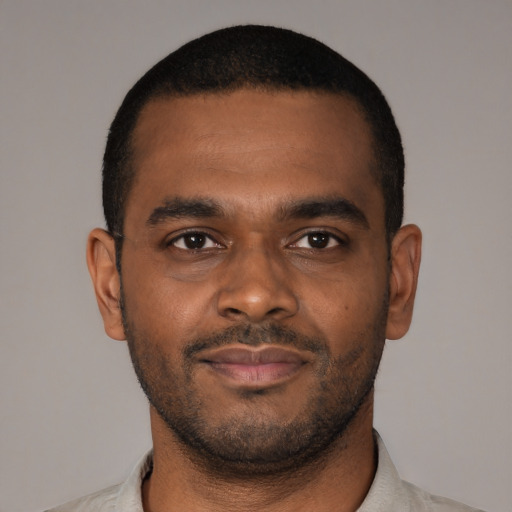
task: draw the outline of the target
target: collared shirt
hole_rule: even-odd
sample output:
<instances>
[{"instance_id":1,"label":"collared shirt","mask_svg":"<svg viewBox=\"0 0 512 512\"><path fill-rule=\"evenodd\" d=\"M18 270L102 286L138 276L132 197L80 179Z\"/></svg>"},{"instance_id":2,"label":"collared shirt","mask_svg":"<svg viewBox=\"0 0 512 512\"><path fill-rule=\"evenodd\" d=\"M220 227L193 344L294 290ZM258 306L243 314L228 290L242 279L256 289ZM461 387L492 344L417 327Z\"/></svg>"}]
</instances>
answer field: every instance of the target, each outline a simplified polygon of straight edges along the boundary
<instances>
[{"instance_id":1,"label":"collared shirt","mask_svg":"<svg viewBox=\"0 0 512 512\"><path fill-rule=\"evenodd\" d=\"M410 483L401 480L380 437L376 434L378 449L378 467L371 487L362 505L358 508L357 512L484 512L446 498L432 495ZM150 451L136 466L125 482L84 497L46 512L143 512L141 493L141 486L152 465L152 454Z\"/></svg>"}]
</instances>

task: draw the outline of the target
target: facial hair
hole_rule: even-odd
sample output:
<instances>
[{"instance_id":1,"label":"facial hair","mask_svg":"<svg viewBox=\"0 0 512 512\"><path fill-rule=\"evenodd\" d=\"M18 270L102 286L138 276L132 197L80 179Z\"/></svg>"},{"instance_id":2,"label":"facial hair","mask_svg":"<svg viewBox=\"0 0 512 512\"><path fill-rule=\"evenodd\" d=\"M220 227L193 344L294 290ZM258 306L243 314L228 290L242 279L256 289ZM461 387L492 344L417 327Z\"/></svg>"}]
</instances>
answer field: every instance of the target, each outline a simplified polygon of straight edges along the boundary
<instances>
[{"instance_id":1,"label":"facial hair","mask_svg":"<svg viewBox=\"0 0 512 512\"><path fill-rule=\"evenodd\" d=\"M383 305L378 319L363 332L359 333L357 341L351 340L351 346L358 347L339 357L333 358L326 339L307 336L277 324L242 324L184 343L180 361L170 361L161 349L162 344L148 338L131 323L122 299L121 307L125 332L133 365L140 384L150 403L185 450L210 471L243 477L270 475L297 470L321 458L344 433L372 391L384 344L385 321L387 316L387 300ZM222 420L215 422L206 414L204 400L194 381L194 356L203 350L237 344L257 347L266 344L292 347L312 353L315 359L315 385L311 388L300 412L292 421L282 422L266 418L258 412L258 403L270 390L239 391L239 399L249 404L253 402L252 412L236 416L227 413Z\"/></svg>"}]
</instances>

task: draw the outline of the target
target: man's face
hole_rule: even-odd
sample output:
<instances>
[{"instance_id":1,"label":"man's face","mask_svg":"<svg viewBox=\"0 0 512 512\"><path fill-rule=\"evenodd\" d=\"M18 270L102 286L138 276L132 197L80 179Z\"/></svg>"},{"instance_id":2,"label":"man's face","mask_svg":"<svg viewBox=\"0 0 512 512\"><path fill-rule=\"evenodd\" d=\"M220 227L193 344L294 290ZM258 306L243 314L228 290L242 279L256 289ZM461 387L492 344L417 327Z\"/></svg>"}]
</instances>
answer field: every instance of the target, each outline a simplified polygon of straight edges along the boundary
<instances>
[{"instance_id":1,"label":"man's face","mask_svg":"<svg viewBox=\"0 0 512 512\"><path fill-rule=\"evenodd\" d=\"M341 434L363 405L368 405L385 338L389 274L382 194L371 172L373 161L370 130L354 102L339 96L301 92L268 93L242 90L231 93L156 100L144 107L134 133L133 145L136 179L127 201L121 267L124 325L136 371L152 405L177 439L196 452L244 468L276 469L317 455Z\"/></svg>"}]
</instances>

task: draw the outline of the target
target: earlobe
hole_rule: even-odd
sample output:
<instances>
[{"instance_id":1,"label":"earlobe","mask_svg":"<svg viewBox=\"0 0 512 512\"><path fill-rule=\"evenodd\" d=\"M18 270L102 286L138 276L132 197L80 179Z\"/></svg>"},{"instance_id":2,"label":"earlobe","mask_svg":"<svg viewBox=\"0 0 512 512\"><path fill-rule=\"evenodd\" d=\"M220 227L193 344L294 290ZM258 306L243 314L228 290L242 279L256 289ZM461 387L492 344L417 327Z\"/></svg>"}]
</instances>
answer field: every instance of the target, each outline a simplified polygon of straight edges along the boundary
<instances>
[{"instance_id":1,"label":"earlobe","mask_svg":"<svg viewBox=\"0 0 512 512\"><path fill-rule=\"evenodd\" d=\"M398 339L405 335L411 323L421 257L421 245L422 237L420 229L414 225L406 225L399 230L393 239L391 249L391 267L389 289L389 306L386 333L386 339Z\"/></svg>"},{"instance_id":2,"label":"earlobe","mask_svg":"<svg viewBox=\"0 0 512 512\"><path fill-rule=\"evenodd\" d=\"M120 306L120 278L116 266L115 242L111 235L104 230L96 228L89 235L87 243L87 263L90 275L92 279L99 308L101 314L103 319L105 331L109 337L118 340L124 340L125 337Z\"/></svg>"}]
</instances>

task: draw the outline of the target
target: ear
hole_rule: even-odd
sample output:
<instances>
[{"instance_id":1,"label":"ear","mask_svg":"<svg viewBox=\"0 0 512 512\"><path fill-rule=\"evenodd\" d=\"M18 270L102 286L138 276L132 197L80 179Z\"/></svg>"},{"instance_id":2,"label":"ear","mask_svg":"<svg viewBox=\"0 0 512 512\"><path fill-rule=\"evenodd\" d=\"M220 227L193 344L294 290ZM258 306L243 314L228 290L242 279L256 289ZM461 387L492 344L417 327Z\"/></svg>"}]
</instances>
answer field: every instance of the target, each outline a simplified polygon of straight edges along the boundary
<instances>
[{"instance_id":1,"label":"ear","mask_svg":"<svg viewBox=\"0 0 512 512\"><path fill-rule=\"evenodd\" d=\"M398 339L405 335L411 323L421 257L421 243L422 237L420 229L414 225L405 225L397 232L393 239L391 247L391 265L389 295L389 307L386 332L386 339Z\"/></svg>"},{"instance_id":2,"label":"ear","mask_svg":"<svg viewBox=\"0 0 512 512\"><path fill-rule=\"evenodd\" d=\"M89 235L87 243L87 263L90 275L92 279L99 308L104 324L104 329L108 336L116 340L124 340L125 337L120 306L120 277L116 267L115 243L113 238L109 233L102 229L96 228Z\"/></svg>"}]
</instances>

